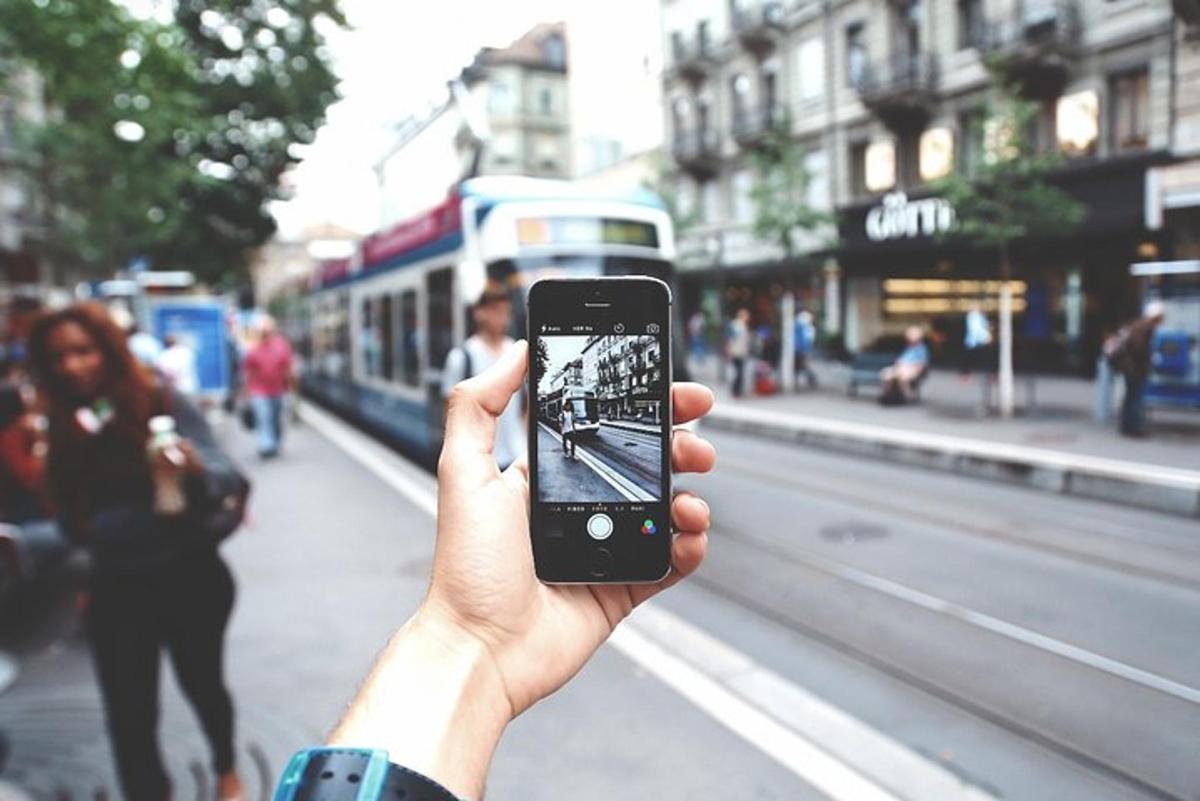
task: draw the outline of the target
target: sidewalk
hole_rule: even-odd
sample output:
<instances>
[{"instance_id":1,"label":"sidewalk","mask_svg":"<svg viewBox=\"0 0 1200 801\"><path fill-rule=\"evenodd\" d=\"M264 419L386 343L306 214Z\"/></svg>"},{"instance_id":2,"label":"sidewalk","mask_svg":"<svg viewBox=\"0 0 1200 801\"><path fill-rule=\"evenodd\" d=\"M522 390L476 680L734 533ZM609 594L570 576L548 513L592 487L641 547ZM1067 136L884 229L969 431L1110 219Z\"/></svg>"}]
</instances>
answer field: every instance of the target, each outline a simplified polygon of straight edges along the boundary
<instances>
[{"instance_id":1,"label":"sidewalk","mask_svg":"<svg viewBox=\"0 0 1200 801\"><path fill-rule=\"evenodd\" d=\"M1117 435L1115 421L1104 425L1093 420L1093 384L1079 379L1038 377L1032 387L1018 377L1016 389L1017 415L1009 421L981 411L982 388L977 377L963 383L953 371L935 371L923 385L921 403L904 407L881 407L876 401L878 389L864 386L856 399L846 393L848 370L838 363L815 364L821 387L779 396L732 398L727 382L721 381L714 361L694 373L715 389L719 403L707 422L716 427L800 440L810 445L1030 485L1046 489L1191 515L1200 515L1200 411L1152 408L1149 440L1130 440Z\"/></svg>"}]
</instances>

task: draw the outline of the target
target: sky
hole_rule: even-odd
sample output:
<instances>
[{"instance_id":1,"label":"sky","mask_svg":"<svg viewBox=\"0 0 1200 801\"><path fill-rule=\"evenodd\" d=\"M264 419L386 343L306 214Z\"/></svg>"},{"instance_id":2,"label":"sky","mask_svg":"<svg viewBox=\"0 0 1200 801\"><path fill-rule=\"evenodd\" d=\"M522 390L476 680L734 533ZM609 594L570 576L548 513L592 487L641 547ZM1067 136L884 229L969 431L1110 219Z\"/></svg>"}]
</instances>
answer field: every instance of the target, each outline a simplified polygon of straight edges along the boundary
<instances>
[{"instance_id":1,"label":"sky","mask_svg":"<svg viewBox=\"0 0 1200 801\"><path fill-rule=\"evenodd\" d=\"M391 134L397 124L412 114L419 114L443 93L446 81L458 74L481 46L505 46L538 22L561 20L564 7L582 0L438 0L432 3L418 3L413 0L341 0L352 29L335 32L329 39L343 99L328 109L327 122L290 178L295 194L290 202L273 204L272 209L284 238L297 234L303 226L325 220L360 233L372 231L377 223L378 206L373 164L393 140Z\"/></svg>"}]
</instances>

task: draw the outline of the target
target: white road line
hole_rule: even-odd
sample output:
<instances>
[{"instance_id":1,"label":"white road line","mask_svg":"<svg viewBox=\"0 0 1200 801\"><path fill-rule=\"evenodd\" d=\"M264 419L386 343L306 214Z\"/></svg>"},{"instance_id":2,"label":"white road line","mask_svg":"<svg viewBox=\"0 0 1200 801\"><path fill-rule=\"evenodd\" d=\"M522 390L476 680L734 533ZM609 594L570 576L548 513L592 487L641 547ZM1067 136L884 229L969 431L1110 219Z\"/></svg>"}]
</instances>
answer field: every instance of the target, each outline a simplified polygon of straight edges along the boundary
<instances>
[{"instance_id":1,"label":"white road line","mask_svg":"<svg viewBox=\"0 0 1200 801\"><path fill-rule=\"evenodd\" d=\"M650 602L617 629L609 644L799 778L838 801L984 801L992 797L955 779L948 771L865 724L821 701L785 678L766 670L745 654L721 642L686 621ZM310 404L303 404L300 414L312 427L423 511L436 518L436 482L379 444ZM836 753L829 743L838 743Z\"/></svg>"},{"instance_id":2,"label":"white road line","mask_svg":"<svg viewBox=\"0 0 1200 801\"><path fill-rule=\"evenodd\" d=\"M594 455L576 442L576 454L601 478L620 493L627 500L634 502L652 502L658 500L655 496L647 492ZM561 443L561 435L556 432L544 423L539 422L540 427Z\"/></svg>"},{"instance_id":3,"label":"white road line","mask_svg":"<svg viewBox=\"0 0 1200 801\"><path fill-rule=\"evenodd\" d=\"M1054 654L1060 657L1188 702L1200 704L1200 690L1148 671L1119 661L944 599L939 598L856 568L810 553L801 555L793 554L793 558L854 584L868 588L914 605L949 616L1007 638Z\"/></svg>"}]
</instances>

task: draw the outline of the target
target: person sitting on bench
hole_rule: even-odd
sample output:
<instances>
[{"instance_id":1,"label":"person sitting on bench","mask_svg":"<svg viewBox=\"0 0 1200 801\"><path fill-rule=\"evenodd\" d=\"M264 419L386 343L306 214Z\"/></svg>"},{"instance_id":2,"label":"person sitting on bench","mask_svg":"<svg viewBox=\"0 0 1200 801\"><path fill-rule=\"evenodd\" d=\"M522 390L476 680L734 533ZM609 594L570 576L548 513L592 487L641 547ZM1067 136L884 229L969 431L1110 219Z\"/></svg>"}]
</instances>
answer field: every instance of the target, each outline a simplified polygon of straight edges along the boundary
<instances>
[{"instance_id":1,"label":"person sitting on bench","mask_svg":"<svg viewBox=\"0 0 1200 801\"><path fill-rule=\"evenodd\" d=\"M911 398L915 387L923 377L929 368L930 354L924 339L924 333L919 326L910 326L904 334L908 345L892 365L883 369L880 374L883 389L881 402L905 403Z\"/></svg>"}]
</instances>

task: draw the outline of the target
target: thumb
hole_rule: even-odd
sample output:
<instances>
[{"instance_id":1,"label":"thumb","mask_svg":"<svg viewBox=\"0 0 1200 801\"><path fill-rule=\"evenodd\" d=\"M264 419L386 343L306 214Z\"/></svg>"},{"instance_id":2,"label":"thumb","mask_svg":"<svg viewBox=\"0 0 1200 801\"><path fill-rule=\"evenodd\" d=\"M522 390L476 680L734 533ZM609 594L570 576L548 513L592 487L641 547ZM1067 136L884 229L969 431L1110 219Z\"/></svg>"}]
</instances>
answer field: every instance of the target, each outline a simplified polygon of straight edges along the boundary
<instances>
[{"instance_id":1,"label":"thumb","mask_svg":"<svg viewBox=\"0 0 1200 801\"><path fill-rule=\"evenodd\" d=\"M456 468L464 468L466 464L459 464L459 459L473 459L483 455L490 457L493 451L497 417L503 412L513 395L521 387L526 370L527 358L527 343L522 340L512 344L494 365L478 375L458 383L451 392L447 404L445 437L442 459L454 459Z\"/></svg>"}]
</instances>

